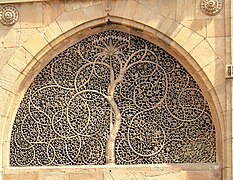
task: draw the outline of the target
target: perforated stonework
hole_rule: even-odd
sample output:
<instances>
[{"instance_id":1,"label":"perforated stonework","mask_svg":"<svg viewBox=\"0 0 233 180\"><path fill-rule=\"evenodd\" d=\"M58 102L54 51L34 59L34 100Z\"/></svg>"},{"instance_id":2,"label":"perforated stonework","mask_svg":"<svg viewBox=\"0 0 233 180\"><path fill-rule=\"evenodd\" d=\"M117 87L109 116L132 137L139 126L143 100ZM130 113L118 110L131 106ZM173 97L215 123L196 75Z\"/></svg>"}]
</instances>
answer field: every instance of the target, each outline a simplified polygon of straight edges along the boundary
<instances>
[{"instance_id":1,"label":"perforated stonework","mask_svg":"<svg viewBox=\"0 0 233 180\"><path fill-rule=\"evenodd\" d=\"M198 85L189 73L170 55L163 49L139 37L115 30L108 30L91 36L80 41L55 57L37 76L27 91L21 103L16 116L12 132L10 150L10 166L76 165L91 164L99 165L108 163L125 164L186 163L209 162L216 162L215 132L209 108Z\"/></svg>"}]
</instances>

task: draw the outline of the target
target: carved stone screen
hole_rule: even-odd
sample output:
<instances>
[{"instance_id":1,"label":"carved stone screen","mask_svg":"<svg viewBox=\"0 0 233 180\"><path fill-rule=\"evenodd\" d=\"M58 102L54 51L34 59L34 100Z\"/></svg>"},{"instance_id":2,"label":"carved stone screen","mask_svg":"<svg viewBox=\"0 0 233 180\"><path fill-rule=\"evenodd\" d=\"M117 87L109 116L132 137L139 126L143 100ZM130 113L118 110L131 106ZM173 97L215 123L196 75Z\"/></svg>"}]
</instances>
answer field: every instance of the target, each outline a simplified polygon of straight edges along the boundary
<instances>
[{"instance_id":1,"label":"carved stone screen","mask_svg":"<svg viewBox=\"0 0 233 180\"><path fill-rule=\"evenodd\" d=\"M148 41L134 35L115 30L107 30L88 37L70 47L51 60L36 77L26 92L17 112L12 131L10 147L10 166L35 166L80 165L89 164L100 165L112 163L125 165L134 164L179 163L216 162L216 152L215 131L209 107L198 85L189 73L182 67L180 63L164 50Z\"/></svg>"}]
</instances>

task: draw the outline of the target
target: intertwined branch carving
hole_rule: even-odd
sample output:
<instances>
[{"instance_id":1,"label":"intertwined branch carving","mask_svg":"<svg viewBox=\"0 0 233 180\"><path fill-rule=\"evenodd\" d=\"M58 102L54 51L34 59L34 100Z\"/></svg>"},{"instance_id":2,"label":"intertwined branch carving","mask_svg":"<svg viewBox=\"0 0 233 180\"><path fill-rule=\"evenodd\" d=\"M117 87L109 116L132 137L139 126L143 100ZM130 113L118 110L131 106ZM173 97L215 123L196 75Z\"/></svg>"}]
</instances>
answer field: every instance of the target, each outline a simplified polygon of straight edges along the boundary
<instances>
[{"instance_id":1,"label":"intertwined branch carving","mask_svg":"<svg viewBox=\"0 0 233 180\"><path fill-rule=\"evenodd\" d=\"M25 94L17 113L12 132L10 150L10 165L15 166L72 165L92 164L99 165L108 163L125 164L140 164L188 162L192 163L201 162L215 162L216 158L215 131L212 121L212 117L206 100L205 100L199 87L190 74L169 54L164 50L148 41L136 36L116 30L109 30L87 37L64 51L51 60L37 76Z\"/></svg>"}]
</instances>

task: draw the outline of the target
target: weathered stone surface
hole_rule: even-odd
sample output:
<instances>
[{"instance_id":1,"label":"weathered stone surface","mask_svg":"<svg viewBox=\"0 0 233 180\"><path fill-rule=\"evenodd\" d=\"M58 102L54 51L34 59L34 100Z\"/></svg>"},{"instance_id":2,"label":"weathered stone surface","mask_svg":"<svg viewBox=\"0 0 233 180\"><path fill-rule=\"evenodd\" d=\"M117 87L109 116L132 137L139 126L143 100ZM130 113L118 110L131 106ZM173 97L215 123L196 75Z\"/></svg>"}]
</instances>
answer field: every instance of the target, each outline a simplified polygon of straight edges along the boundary
<instances>
[{"instance_id":1,"label":"weathered stone surface","mask_svg":"<svg viewBox=\"0 0 233 180\"><path fill-rule=\"evenodd\" d=\"M176 20L177 20L181 22L183 22L185 20L192 22L195 18L195 0L177 0L176 18Z\"/></svg>"},{"instance_id":2,"label":"weathered stone surface","mask_svg":"<svg viewBox=\"0 0 233 180\"><path fill-rule=\"evenodd\" d=\"M199 63L200 68L203 68L210 63L216 59L217 57L216 53L212 48L209 43L205 40L202 41L193 49L192 50L190 53L191 56L195 59L199 59L201 60L197 60L198 65ZM207 75L208 77L208 74Z\"/></svg>"},{"instance_id":3,"label":"weathered stone surface","mask_svg":"<svg viewBox=\"0 0 233 180\"><path fill-rule=\"evenodd\" d=\"M21 180L38 180L39 178L37 173L20 173L19 177L20 179Z\"/></svg>"},{"instance_id":4,"label":"weathered stone surface","mask_svg":"<svg viewBox=\"0 0 233 180\"><path fill-rule=\"evenodd\" d=\"M116 1L111 1L111 9L109 13L116 22L135 27L139 29L143 29L145 34L151 33L153 36L152 41L159 37L162 42L172 42L165 45L185 57L184 61L192 75L201 79L199 80L209 92L211 104L216 111L216 118L219 122L219 138L222 143L220 149L221 151L220 156L223 170L222 179L232 179L232 130L232 87L231 83L232 79L225 79L225 64L232 64L232 52L233 48L231 35L233 31L231 27L233 22L233 3L229 0L224 0L224 6L220 13L215 16L209 16L202 13L200 6L200 0L173 0L168 2L163 0L118 0ZM6 27L0 23L0 110L1 144L5 144L9 143L9 132L14 116L13 112L18 108L19 103L17 100L20 96L13 95L18 93L20 86L23 90L25 84L30 83L24 78L38 73L35 65L39 59L43 67L47 62L44 57L53 56L50 49L54 48L53 54L60 53L59 44L63 47L62 43L67 44L77 35L71 37L75 32L82 36L84 27L89 31L92 27L106 22L105 18L101 18L107 15L105 8L107 0L83 0L79 1L73 0L67 1L51 0L1 0L0 5L13 4L19 11L19 20L13 27ZM3 179L15 179L38 178L37 174L15 174L12 170L11 173L2 176ZM207 178L207 172L197 173L192 172L187 174L187 178ZM0 157L2 163L0 167L8 167L7 161L8 155L4 154ZM29 169L30 172L49 172L47 168L42 169ZM99 171L94 168L92 169L83 169L80 171L89 172ZM208 175L209 178L221 177L220 173L213 173L214 177ZM39 54L38 54L45 46L50 46ZM112 180L112 176L108 174L103 177L108 177ZM4 152L8 152L7 147L3 147ZM118 169L116 173L124 171ZM37 55L38 59L32 58ZM104 167L105 172L109 170ZM148 177L151 179L159 177ZM127 177L134 177L127 174ZM144 28L148 26L152 28ZM159 32L157 36L155 32Z\"/></svg>"},{"instance_id":5,"label":"weathered stone surface","mask_svg":"<svg viewBox=\"0 0 233 180\"><path fill-rule=\"evenodd\" d=\"M190 171L188 172L187 173L187 180L197 180L195 179L202 180L220 180L221 178L220 174L218 173L208 171L204 172L196 171Z\"/></svg>"},{"instance_id":6,"label":"weathered stone surface","mask_svg":"<svg viewBox=\"0 0 233 180\"><path fill-rule=\"evenodd\" d=\"M104 176L103 173L71 173L70 176L70 180L76 180L78 179L83 180L81 179L85 180L87 179L88 180L104 180Z\"/></svg>"},{"instance_id":7,"label":"weathered stone surface","mask_svg":"<svg viewBox=\"0 0 233 180\"><path fill-rule=\"evenodd\" d=\"M34 31L29 37L27 41L24 44L23 42L23 46L31 55L36 56L44 47L48 45L48 43L42 33L38 32L39 31Z\"/></svg>"},{"instance_id":8,"label":"weathered stone surface","mask_svg":"<svg viewBox=\"0 0 233 180\"><path fill-rule=\"evenodd\" d=\"M5 29L3 30L4 29L0 30L0 47L9 48L16 47L17 43L17 37L16 30L14 29Z\"/></svg>"},{"instance_id":9,"label":"weathered stone surface","mask_svg":"<svg viewBox=\"0 0 233 180\"><path fill-rule=\"evenodd\" d=\"M4 48L0 48L0 60L1 58L0 63L0 71L9 60L12 56L17 48L16 47L14 48L6 48L8 49Z\"/></svg>"},{"instance_id":10,"label":"weathered stone surface","mask_svg":"<svg viewBox=\"0 0 233 180\"><path fill-rule=\"evenodd\" d=\"M20 178L19 174L3 174L2 179L5 180L20 180Z\"/></svg>"},{"instance_id":11,"label":"weathered stone surface","mask_svg":"<svg viewBox=\"0 0 233 180\"><path fill-rule=\"evenodd\" d=\"M225 31L225 27L224 20L222 19L214 19L210 20L207 20L207 37L224 37Z\"/></svg>"},{"instance_id":12,"label":"weathered stone surface","mask_svg":"<svg viewBox=\"0 0 233 180\"><path fill-rule=\"evenodd\" d=\"M38 174L38 179L41 180L70 180L69 175L70 174L60 173L45 173L41 174Z\"/></svg>"},{"instance_id":13,"label":"weathered stone surface","mask_svg":"<svg viewBox=\"0 0 233 180\"><path fill-rule=\"evenodd\" d=\"M58 16L64 12L65 6L64 8L64 3L62 1L58 0L55 0L51 1L46 1L43 5L43 12L42 10L43 16L43 24L46 26L53 22L53 20L57 18Z\"/></svg>"},{"instance_id":14,"label":"weathered stone surface","mask_svg":"<svg viewBox=\"0 0 233 180\"><path fill-rule=\"evenodd\" d=\"M43 9L43 4L40 2L36 2L34 3L25 3L21 4L19 9L20 23L20 27L23 28L30 28L39 27L43 26L43 13L42 15Z\"/></svg>"},{"instance_id":15,"label":"weathered stone surface","mask_svg":"<svg viewBox=\"0 0 233 180\"><path fill-rule=\"evenodd\" d=\"M56 21L61 29L63 33L64 33L73 28L76 26L77 26L87 21L87 17L86 19L83 9L76 9L78 10L74 11L65 12L62 14L57 18L56 17Z\"/></svg>"}]
</instances>

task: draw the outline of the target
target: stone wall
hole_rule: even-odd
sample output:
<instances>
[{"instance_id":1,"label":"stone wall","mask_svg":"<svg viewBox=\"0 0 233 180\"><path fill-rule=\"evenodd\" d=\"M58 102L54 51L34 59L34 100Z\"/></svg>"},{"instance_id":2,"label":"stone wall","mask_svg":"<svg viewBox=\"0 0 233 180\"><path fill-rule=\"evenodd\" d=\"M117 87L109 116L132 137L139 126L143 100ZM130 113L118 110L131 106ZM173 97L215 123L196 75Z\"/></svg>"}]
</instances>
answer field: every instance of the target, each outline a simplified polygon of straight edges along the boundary
<instances>
[{"instance_id":1,"label":"stone wall","mask_svg":"<svg viewBox=\"0 0 233 180\"><path fill-rule=\"evenodd\" d=\"M224 1L222 10L216 15L212 16L207 15L202 12L200 6L200 0L169 0L169 2L162 0L80 0L72 0L68 1L64 0L31 1L7 1L5 0L0 3L1 7L11 4L18 9L19 15L18 21L13 26L6 26L0 23L0 124L1 146L0 150L1 154L1 170L5 177L15 179L15 170L9 167L9 144L12 124L19 104L27 88L34 78L40 71L53 57L79 39L83 38L83 34L87 33L97 31L107 24L108 21L119 25L123 28L134 28L142 36L149 36L161 45L165 49L179 59L184 66L194 77L199 84L209 102L217 132L217 144L218 162L221 166L223 179L231 179L232 163L232 79L226 79L225 73L227 64L232 64L231 47L231 36L232 2L229 0ZM32 173L38 169L31 169ZM42 179L46 178L36 175ZM59 179L66 179L62 177Z\"/></svg>"}]
</instances>

